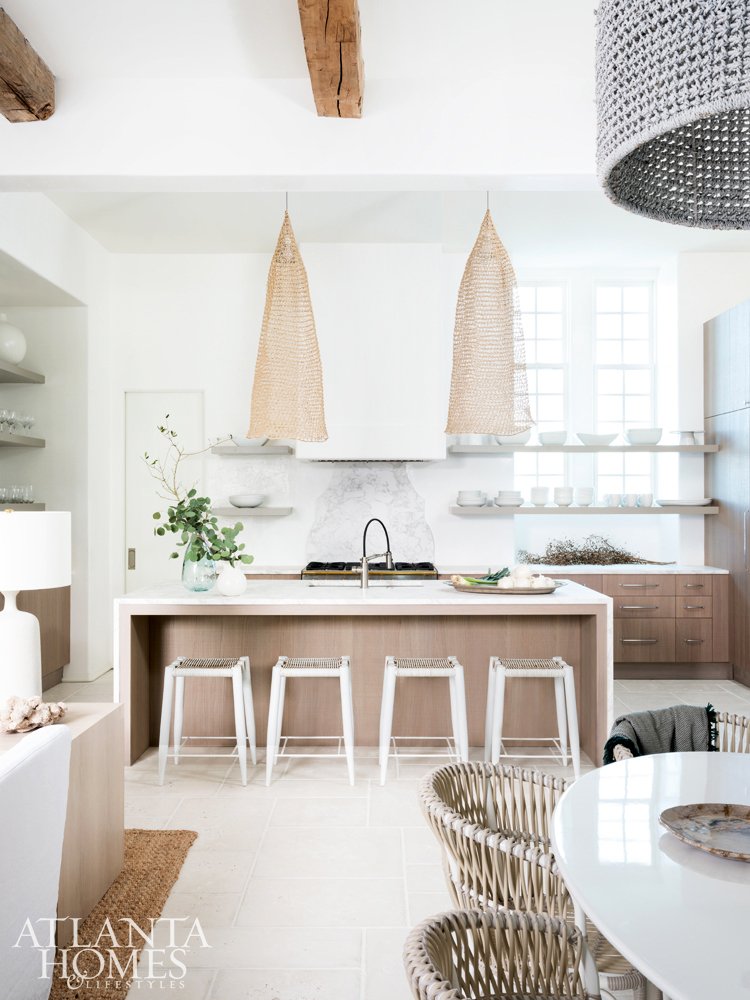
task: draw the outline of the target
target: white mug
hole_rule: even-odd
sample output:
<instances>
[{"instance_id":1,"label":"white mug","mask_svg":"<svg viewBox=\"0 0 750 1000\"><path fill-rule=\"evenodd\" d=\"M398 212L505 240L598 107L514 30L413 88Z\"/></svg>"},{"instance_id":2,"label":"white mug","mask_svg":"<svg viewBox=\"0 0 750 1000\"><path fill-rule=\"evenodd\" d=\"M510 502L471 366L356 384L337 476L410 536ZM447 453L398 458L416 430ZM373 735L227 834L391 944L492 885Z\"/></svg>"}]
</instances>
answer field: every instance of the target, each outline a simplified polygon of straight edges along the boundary
<instances>
[{"instance_id":1,"label":"white mug","mask_svg":"<svg viewBox=\"0 0 750 1000\"><path fill-rule=\"evenodd\" d=\"M624 494L622 497L622 506L630 508L636 507L638 500L638 494Z\"/></svg>"},{"instance_id":2,"label":"white mug","mask_svg":"<svg viewBox=\"0 0 750 1000\"><path fill-rule=\"evenodd\" d=\"M638 495L638 507L651 507L653 504L653 494L649 493L646 493Z\"/></svg>"},{"instance_id":3,"label":"white mug","mask_svg":"<svg viewBox=\"0 0 750 1000\"><path fill-rule=\"evenodd\" d=\"M558 487L554 489L554 502L559 506L568 506L572 503L573 495L573 491L571 488L563 487Z\"/></svg>"},{"instance_id":4,"label":"white mug","mask_svg":"<svg viewBox=\"0 0 750 1000\"><path fill-rule=\"evenodd\" d=\"M532 504L542 506L548 502L549 496L549 487L532 487L530 493L530 497Z\"/></svg>"},{"instance_id":5,"label":"white mug","mask_svg":"<svg viewBox=\"0 0 750 1000\"><path fill-rule=\"evenodd\" d=\"M604 497L604 503L609 507L617 507L621 506L622 500L621 494L613 493L611 494L606 494Z\"/></svg>"}]
</instances>

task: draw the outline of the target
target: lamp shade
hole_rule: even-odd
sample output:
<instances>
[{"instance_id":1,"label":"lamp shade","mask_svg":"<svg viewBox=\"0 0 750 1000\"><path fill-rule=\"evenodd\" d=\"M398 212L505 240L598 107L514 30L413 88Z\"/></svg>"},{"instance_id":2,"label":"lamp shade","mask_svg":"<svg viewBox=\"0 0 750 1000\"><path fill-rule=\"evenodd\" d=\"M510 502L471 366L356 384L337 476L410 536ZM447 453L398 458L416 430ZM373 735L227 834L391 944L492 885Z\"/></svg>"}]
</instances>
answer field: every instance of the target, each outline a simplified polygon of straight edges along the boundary
<instances>
[{"instance_id":1,"label":"lamp shade","mask_svg":"<svg viewBox=\"0 0 750 1000\"><path fill-rule=\"evenodd\" d=\"M71 516L69 512L21 512L13 510L0 510L0 592L40 589L46 589L70 585L71 580Z\"/></svg>"}]
</instances>

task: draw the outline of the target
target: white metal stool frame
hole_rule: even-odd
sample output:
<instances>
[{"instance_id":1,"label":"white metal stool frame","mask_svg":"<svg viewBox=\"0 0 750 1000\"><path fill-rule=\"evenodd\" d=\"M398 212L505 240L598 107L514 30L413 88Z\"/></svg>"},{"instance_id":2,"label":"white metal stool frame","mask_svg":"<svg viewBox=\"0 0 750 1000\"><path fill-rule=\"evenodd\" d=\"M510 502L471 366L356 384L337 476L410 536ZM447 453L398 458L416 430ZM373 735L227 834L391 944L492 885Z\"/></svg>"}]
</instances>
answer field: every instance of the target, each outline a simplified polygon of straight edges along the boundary
<instances>
[{"instance_id":1,"label":"white metal stool frame","mask_svg":"<svg viewBox=\"0 0 750 1000\"><path fill-rule=\"evenodd\" d=\"M567 767L568 755L568 733L570 737L570 748L575 778L580 777L580 746L578 720L573 669L560 656L547 659L514 659L492 656L489 665L485 729L485 758L496 765L502 757L508 758L522 756L503 751L504 743L520 743L524 745L548 740L552 737L535 736L507 738L503 740L504 697L506 676L517 678L554 678L556 708L559 736L557 740L553 738L553 745L559 748L559 754L554 753L533 755L533 759L560 759L563 765Z\"/></svg>"},{"instance_id":2,"label":"white metal stool frame","mask_svg":"<svg viewBox=\"0 0 750 1000\"><path fill-rule=\"evenodd\" d=\"M394 755L398 763L398 754L395 748L395 739L392 735L392 723L395 697L396 681L399 676L426 677L447 677L449 681L451 716L455 754L460 761L468 761L469 754L464 675L463 667L455 656L440 658L426 657L420 658L387 656L385 662L380 722L379 750L380 784L385 785L389 758ZM415 757L445 757L444 753L414 754ZM398 737L398 739L431 739L431 737ZM394 753L389 749L394 743Z\"/></svg>"},{"instance_id":3,"label":"white metal stool frame","mask_svg":"<svg viewBox=\"0 0 750 1000\"><path fill-rule=\"evenodd\" d=\"M314 677L339 677L343 736L350 785L355 784L354 755L354 720L350 658L346 656L331 658L299 658L280 656L272 671L272 675L266 743L266 786L271 784L273 768L279 758L288 757L324 759L342 756L340 752L333 754L286 753L286 746L289 739L342 739L338 736L282 737L282 727L286 682L287 678ZM283 749L278 749L283 739Z\"/></svg>"},{"instance_id":4,"label":"white metal stool frame","mask_svg":"<svg viewBox=\"0 0 750 1000\"><path fill-rule=\"evenodd\" d=\"M165 668L159 747L159 784L163 786L169 752L169 739L174 691L174 763L178 765L180 757L227 758L237 755L243 785L247 785L247 747L249 742L252 763L256 764L256 741L249 656L243 656L236 658L197 658L179 657ZM230 753L202 754L182 752L183 742L195 738L216 740L231 738L222 736L208 737L183 737L184 685L187 677L225 677L231 679L233 692L236 746Z\"/></svg>"}]
</instances>

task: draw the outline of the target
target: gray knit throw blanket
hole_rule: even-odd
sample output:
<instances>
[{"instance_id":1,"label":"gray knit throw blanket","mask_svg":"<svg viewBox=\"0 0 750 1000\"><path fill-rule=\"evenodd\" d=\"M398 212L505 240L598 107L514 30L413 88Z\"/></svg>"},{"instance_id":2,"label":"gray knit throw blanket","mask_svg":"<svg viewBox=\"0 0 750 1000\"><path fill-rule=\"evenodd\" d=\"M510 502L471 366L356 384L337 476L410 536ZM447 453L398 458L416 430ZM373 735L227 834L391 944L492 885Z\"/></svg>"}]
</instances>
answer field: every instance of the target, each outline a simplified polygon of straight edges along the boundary
<instances>
[{"instance_id":1,"label":"gray knit throw blanket","mask_svg":"<svg viewBox=\"0 0 750 1000\"><path fill-rule=\"evenodd\" d=\"M621 716L616 719L604 749L603 762L606 766L614 761L614 749L618 744L627 747L635 757L652 754L671 752L709 751L716 749L716 712L710 704L705 707L680 705L658 710L638 712Z\"/></svg>"}]
</instances>

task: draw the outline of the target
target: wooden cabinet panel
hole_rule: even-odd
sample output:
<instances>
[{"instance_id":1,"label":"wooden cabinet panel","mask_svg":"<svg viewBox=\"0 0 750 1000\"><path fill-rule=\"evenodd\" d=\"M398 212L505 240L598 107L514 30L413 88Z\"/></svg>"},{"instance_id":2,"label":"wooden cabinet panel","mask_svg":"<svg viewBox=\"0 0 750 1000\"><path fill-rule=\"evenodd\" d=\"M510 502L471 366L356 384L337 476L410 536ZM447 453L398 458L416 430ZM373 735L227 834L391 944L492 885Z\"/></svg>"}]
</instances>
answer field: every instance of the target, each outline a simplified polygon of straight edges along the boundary
<instances>
[{"instance_id":1,"label":"wooden cabinet panel","mask_svg":"<svg viewBox=\"0 0 750 1000\"><path fill-rule=\"evenodd\" d=\"M698 618L711 619L713 614L713 601L712 597L676 597L676 615L677 619Z\"/></svg>"},{"instance_id":2,"label":"wooden cabinet panel","mask_svg":"<svg viewBox=\"0 0 750 1000\"><path fill-rule=\"evenodd\" d=\"M645 595L651 596L675 596L675 575L661 574L634 574L607 574L602 577L604 593L614 597L625 596L640 596Z\"/></svg>"},{"instance_id":3,"label":"wooden cabinet panel","mask_svg":"<svg viewBox=\"0 0 750 1000\"><path fill-rule=\"evenodd\" d=\"M712 603L713 607L712 634L713 658L715 662L728 662L730 658L729 653L729 589L731 578L727 575L716 576L713 582L713 590Z\"/></svg>"},{"instance_id":4,"label":"wooden cabinet panel","mask_svg":"<svg viewBox=\"0 0 750 1000\"><path fill-rule=\"evenodd\" d=\"M745 302L729 310L704 325L704 396L706 417L737 410L750 404L750 303Z\"/></svg>"},{"instance_id":5,"label":"wooden cabinet panel","mask_svg":"<svg viewBox=\"0 0 750 1000\"><path fill-rule=\"evenodd\" d=\"M675 639L675 657L678 662L709 662L714 659L712 637L712 622L707 619L686 620L682 619L676 622Z\"/></svg>"},{"instance_id":6,"label":"wooden cabinet panel","mask_svg":"<svg viewBox=\"0 0 750 1000\"><path fill-rule=\"evenodd\" d=\"M682 595L695 597L704 596L712 596L714 575L685 574L681 574L676 577L676 585L675 592L678 597Z\"/></svg>"},{"instance_id":7,"label":"wooden cabinet panel","mask_svg":"<svg viewBox=\"0 0 750 1000\"><path fill-rule=\"evenodd\" d=\"M626 663L658 663L675 661L675 619L665 619L635 619L631 620L617 619L614 623L614 661Z\"/></svg>"},{"instance_id":8,"label":"wooden cabinet panel","mask_svg":"<svg viewBox=\"0 0 750 1000\"><path fill-rule=\"evenodd\" d=\"M675 618L675 597L669 596L659 596L653 597L644 593L625 596L616 596L613 601L614 611L614 617L627 619L638 618Z\"/></svg>"},{"instance_id":9,"label":"wooden cabinet panel","mask_svg":"<svg viewBox=\"0 0 750 1000\"><path fill-rule=\"evenodd\" d=\"M586 587L597 592L602 593L602 575L594 574L570 574L564 571L564 567L559 570L561 571L548 574L557 579L571 580L570 581Z\"/></svg>"}]
</instances>

